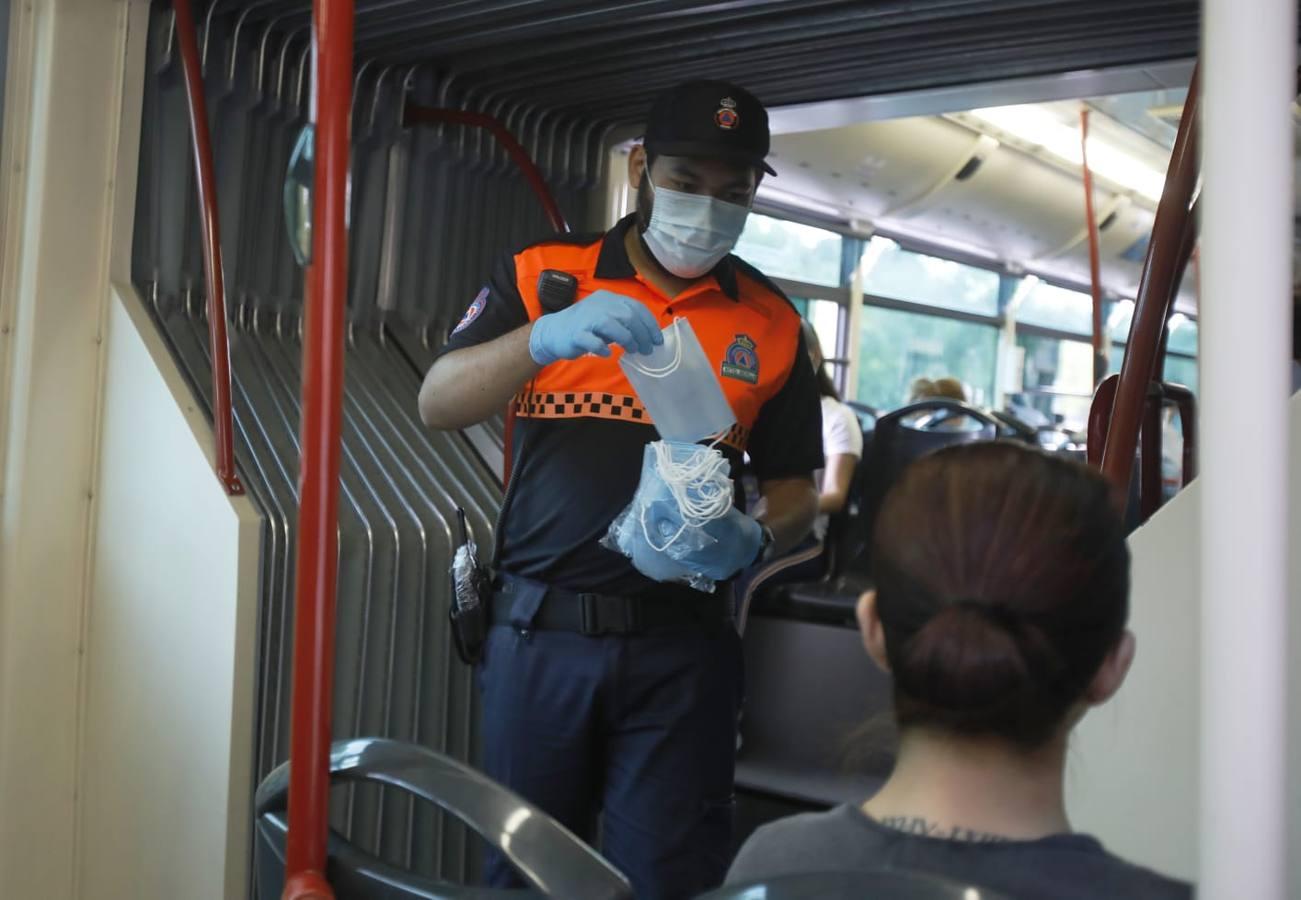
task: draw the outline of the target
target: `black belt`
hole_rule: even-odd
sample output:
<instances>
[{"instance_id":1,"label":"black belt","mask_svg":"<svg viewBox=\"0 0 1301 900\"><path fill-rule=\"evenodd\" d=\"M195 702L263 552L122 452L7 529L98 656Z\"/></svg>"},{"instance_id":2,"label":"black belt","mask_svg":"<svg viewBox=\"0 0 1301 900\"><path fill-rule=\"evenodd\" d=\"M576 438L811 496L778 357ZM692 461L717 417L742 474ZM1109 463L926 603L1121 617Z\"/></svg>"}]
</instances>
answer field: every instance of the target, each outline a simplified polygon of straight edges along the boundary
<instances>
[{"instance_id":1,"label":"black belt","mask_svg":"<svg viewBox=\"0 0 1301 900\"><path fill-rule=\"evenodd\" d=\"M573 592L547 587L545 597L530 622L531 629L575 632L588 636L615 635L633 635L656 629L689 628L715 630L732 623L732 599L728 590L721 595L690 592L696 596L665 597L643 596L624 596ZM515 595L510 580L504 579L494 592L491 609L493 625L510 624Z\"/></svg>"}]
</instances>

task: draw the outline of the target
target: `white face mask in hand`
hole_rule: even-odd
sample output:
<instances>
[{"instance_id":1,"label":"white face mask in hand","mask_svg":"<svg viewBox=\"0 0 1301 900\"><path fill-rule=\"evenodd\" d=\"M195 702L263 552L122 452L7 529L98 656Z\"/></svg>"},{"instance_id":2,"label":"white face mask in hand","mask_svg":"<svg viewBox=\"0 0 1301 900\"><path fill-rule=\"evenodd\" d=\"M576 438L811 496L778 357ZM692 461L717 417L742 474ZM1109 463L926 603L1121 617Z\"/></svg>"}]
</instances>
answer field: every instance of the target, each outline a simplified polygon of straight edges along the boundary
<instances>
[{"instance_id":1,"label":"white face mask in hand","mask_svg":"<svg viewBox=\"0 0 1301 900\"><path fill-rule=\"evenodd\" d=\"M654 198L650 221L643 238L658 262L668 271L682 278L697 279L707 273L733 249L741 234L750 211L748 207L726 202L710 196L685 193L656 187L646 172L646 178Z\"/></svg>"}]
</instances>

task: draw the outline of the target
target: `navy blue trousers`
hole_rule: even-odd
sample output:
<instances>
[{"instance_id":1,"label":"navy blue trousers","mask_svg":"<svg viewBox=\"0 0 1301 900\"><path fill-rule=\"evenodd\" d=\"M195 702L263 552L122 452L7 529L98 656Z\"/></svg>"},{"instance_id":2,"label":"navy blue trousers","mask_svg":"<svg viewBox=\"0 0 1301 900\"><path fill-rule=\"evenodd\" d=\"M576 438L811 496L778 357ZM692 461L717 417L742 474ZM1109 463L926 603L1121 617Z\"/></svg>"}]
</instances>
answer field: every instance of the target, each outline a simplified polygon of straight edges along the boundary
<instances>
[{"instance_id":1,"label":"navy blue trousers","mask_svg":"<svg viewBox=\"0 0 1301 900\"><path fill-rule=\"evenodd\" d=\"M492 627L479 672L483 703L484 771L554 817L584 839L597 842L604 856L629 877L639 900L690 897L720 884L731 857L735 736L743 688L743 665L739 637L730 624L709 632L686 628L637 635L589 637L577 633ZM485 879L491 886L512 887L523 884L498 852L485 858ZM602 832L594 834L599 813Z\"/></svg>"}]
</instances>

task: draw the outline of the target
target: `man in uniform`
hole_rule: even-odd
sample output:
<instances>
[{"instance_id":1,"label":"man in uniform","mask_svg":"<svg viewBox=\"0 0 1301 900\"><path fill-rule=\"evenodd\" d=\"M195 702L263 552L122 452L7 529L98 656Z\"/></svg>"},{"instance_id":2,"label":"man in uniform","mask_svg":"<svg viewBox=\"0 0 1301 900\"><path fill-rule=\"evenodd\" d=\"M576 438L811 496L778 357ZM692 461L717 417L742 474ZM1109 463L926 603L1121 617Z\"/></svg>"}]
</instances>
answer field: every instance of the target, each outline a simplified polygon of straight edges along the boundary
<instances>
[{"instance_id":1,"label":"man in uniform","mask_svg":"<svg viewBox=\"0 0 1301 900\"><path fill-rule=\"evenodd\" d=\"M604 855L629 876L640 898L687 897L720 883L729 863L736 726L743 687L742 660L726 583L713 593L651 581L599 541L638 489L644 446L658 435L616 361L620 353L648 353L675 317L691 322L737 420L720 445L735 472L748 451L766 502L762 522L736 509L707 527L716 542L687 561L720 581L793 546L809 531L818 507L812 472L821 467L820 404L796 310L760 272L732 255L767 164L769 134L766 110L748 91L721 81L694 81L668 91L654 104L642 144L629 155L629 177L637 197L636 211L604 235L552 237L501 259L425 378L418 401L424 423L443 430L467 427L515 403L517 418L512 483L502 510L492 622L480 668L485 771L587 838L598 838ZM575 303L555 303L538 281L548 269L576 277ZM488 883L505 886L519 883L499 855L488 859ZM603 833L592 835L600 813Z\"/></svg>"}]
</instances>

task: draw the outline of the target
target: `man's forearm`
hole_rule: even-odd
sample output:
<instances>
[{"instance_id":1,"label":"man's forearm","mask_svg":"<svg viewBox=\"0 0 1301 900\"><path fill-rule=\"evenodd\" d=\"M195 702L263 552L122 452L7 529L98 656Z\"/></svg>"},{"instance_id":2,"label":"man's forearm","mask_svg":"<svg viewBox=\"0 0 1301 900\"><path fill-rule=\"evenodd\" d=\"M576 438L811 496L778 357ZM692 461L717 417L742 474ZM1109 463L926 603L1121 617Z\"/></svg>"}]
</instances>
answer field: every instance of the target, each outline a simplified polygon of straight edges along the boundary
<instances>
[{"instance_id":1,"label":"man's forearm","mask_svg":"<svg viewBox=\"0 0 1301 900\"><path fill-rule=\"evenodd\" d=\"M808 535L817 516L818 504L818 495L813 479L809 477L766 481L761 486L761 491L766 503L767 510L761 521L770 528L773 534L775 550L778 554L789 551Z\"/></svg>"},{"instance_id":2,"label":"man's forearm","mask_svg":"<svg viewBox=\"0 0 1301 900\"><path fill-rule=\"evenodd\" d=\"M450 352L437 360L426 375L419 393L419 410L422 421L428 426L441 429L458 429L481 422L505 408L513 396L541 370L529 352L530 324L486 343Z\"/></svg>"}]
</instances>

